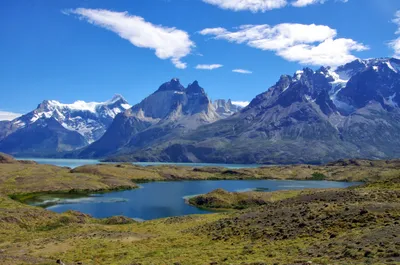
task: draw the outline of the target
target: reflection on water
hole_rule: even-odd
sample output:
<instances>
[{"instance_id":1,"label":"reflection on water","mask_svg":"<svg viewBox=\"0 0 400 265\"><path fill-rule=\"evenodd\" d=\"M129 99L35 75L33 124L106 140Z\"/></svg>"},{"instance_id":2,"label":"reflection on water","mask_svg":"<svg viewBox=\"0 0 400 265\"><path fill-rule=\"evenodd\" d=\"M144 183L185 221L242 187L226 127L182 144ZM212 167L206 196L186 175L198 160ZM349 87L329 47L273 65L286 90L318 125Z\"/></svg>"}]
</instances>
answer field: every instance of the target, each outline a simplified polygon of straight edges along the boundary
<instances>
[{"instance_id":1,"label":"reflection on water","mask_svg":"<svg viewBox=\"0 0 400 265\"><path fill-rule=\"evenodd\" d=\"M55 196L42 198L41 205L55 212L63 212L69 210L76 210L93 216L98 218L102 218L119 215L147 220L151 219L192 214L202 214L210 212L203 209L199 209L191 206L185 203L185 199L198 194L204 194L216 189L220 188L230 191L243 191L250 190L269 191L311 188L343 188L358 184L360 183L318 181L289 181L267 180L222 180L220 181L193 181L161 182L143 183L141 189L122 191L93 195L84 197L74 198ZM38 205L37 201L29 203Z\"/></svg>"}]
</instances>

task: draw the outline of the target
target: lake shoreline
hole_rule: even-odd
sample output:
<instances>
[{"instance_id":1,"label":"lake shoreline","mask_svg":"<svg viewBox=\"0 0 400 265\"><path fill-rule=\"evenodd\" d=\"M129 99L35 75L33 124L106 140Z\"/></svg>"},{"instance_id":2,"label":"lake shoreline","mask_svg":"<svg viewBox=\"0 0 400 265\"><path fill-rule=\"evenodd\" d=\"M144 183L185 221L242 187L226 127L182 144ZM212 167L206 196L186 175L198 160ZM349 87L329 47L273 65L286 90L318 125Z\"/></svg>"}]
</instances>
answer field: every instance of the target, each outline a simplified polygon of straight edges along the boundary
<instances>
[{"instance_id":1,"label":"lake shoreline","mask_svg":"<svg viewBox=\"0 0 400 265\"><path fill-rule=\"evenodd\" d=\"M0 230L3 241L0 264L53 264L59 259L68 264L91 264L94 258L99 258L98 264L216 264L234 263L250 264L260 261L275 264L296 264L311 261L315 264L331 264L333 260L339 264L361 263L383 264L396 262L400 254L393 236L399 234L400 163L393 161L344 161L322 166L286 166L250 169L224 170L212 168L185 168L173 166L143 167L128 165L93 165L72 169L33 163L25 164L10 159L0 165ZM196 184L192 181L180 181L188 178L208 181L210 190L216 182L210 180L222 177L232 181L238 178L259 180L263 178L283 180L293 178L300 180L325 178L325 180L363 182L359 187L339 189L314 190L261 205L240 210L155 219L139 223L123 217L97 218L75 211L58 213L38 207L33 207L11 199L7 194L23 194L47 191L114 189L121 186L136 187L136 183L145 179L153 181L142 185L158 185L160 190L166 190L168 184ZM115 199L109 193L105 193L106 200ZM133 190L133 193L145 192L145 188ZM237 201L234 196L231 206L235 206ZM276 192L279 199L283 192ZM165 203L170 203L165 195ZM179 200L185 204L183 196ZM197 190L190 190L193 195ZM130 191L120 191L126 194Z\"/></svg>"},{"instance_id":2,"label":"lake shoreline","mask_svg":"<svg viewBox=\"0 0 400 265\"><path fill-rule=\"evenodd\" d=\"M94 218L107 218L116 215L122 215L131 218L137 218L148 220L178 216L196 214L205 214L209 213L219 212L222 210L190 203L192 197L197 197L211 192L216 189L227 189L236 194L242 194L243 197L249 194L271 194L275 197L284 199L289 197L286 195L277 195L291 193L295 195L300 190L305 190L338 189L357 186L363 184L359 182L310 181L282 180L267 180L259 179L257 180L200 180L156 181L145 183L138 189L120 189L96 191L48 192L44 192L14 196L12 198L32 206L36 206L60 213L70 210L78 211L90 215ZM163 209L159 212L151 209ZM118 211L113 210L115 205ZM231 208L237 209L240 207L232 207Z\"/></svg>"},{"instance_id":3,"label":"lake shoreline","mask_svg":"<svg viewBox=\"0 0 400 265\"><path fill-rule=\"evenodd\" d=\"M235 164L213 163L196 163L186 162L188 163L180 162L162 162L130 161L107 161L100 159L73 159L57 158L35 157L24 157L16 157L16 160L21 161L33 161L42 164L52 165L59 166L68 166L72 168L87 165L92 165L103 164L107 165L124 164L130 164L140 166L171 166L194 167L218 167L230 169L251 168L263 167L274 166L279 166L279 164Z\"/></svg>"}]
</instances>

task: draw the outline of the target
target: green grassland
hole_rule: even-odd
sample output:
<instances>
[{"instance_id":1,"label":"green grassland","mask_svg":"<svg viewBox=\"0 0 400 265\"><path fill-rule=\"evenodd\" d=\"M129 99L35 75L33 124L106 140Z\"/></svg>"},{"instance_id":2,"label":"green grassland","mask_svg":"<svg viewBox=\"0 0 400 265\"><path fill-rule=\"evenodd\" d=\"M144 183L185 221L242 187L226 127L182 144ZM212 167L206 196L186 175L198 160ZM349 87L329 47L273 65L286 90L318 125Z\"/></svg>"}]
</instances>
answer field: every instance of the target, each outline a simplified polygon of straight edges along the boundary
<instances>
[{"instance_id":1,"label":"green grassland","mask_svg":"<svg viewBox=\"0 0 400 265\"><path fill-rule=\"evenodd\" d=\"M127 164L85 166L73 169L15 161L0 156L0 264L54 264L60 259L66 264L251 264L368 264L400 264L400 163L396 161L343 161L323 166L282 166L234 170L218 168L202 168L162 166L144 168ZM27 199L39 193L80 193L118 189L137 188L136 183L147 181L166 181L190 179L312 179L316 176L321 179L348 181L365 181L365 185L344 189L286 191L269 193L259 192L237 195L224 192L218 195L228 204L221 208L246 208L213 214L168 218L139 223L125 217L114 217L106 219L96 219L84 214L72 211L59 214L37 207L30 206L13 199ZM247 200L251 202L244 206L237 204ZM262 204L250 203L256 199Z\"/></svg>"}]
</instances>

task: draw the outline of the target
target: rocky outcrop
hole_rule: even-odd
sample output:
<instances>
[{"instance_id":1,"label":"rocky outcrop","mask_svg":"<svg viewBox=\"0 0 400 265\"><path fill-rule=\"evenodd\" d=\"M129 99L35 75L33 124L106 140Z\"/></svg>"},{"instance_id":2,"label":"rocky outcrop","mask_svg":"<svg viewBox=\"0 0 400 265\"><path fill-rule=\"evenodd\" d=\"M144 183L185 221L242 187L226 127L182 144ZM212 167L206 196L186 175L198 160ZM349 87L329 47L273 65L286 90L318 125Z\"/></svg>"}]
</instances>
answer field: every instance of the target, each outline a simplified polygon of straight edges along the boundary
<instances>
[{"instance_id":1,"label":"rocky outcrop","mask_svg":"<svg viewBox=\"0 0 400 265\"><path fill-rule=\"evenodd\" d=\"M243 108L237 105L234 105L230 99L226 101L227 100L222 99L218 99L213 102L214 107L216 110L216 111L220 116L225 118L230 116L239 111Z\"/></svg>"}]
</instances>

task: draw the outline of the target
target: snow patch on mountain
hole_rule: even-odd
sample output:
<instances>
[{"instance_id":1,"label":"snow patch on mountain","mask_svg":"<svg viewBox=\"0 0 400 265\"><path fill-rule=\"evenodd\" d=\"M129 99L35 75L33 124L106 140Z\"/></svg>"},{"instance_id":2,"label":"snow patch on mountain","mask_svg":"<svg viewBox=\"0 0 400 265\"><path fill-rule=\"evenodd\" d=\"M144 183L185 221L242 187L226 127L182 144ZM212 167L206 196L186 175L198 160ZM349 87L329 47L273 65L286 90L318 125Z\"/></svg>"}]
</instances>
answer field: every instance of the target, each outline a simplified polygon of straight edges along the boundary
<instances>
[{"instance_id":1,"label":"snow patch on mountain","mask_svg":"<svg viewBox=\"0 0 400 265\"><path fill-rule=\"evenodd\" d=\"M78 132L90 143L94 142L102 136L117 114L125 111L131 107L122 96L116 94L112 99L105 102L87 102L79 100L71 104L65 104L55 100L44 100L35 110L12 121L13 125L19 129L23 128L40 120L53 118L61 124L65 129Z\"/></svg>"},{"instance_id":2,"label":"snow patch on mountain","mask_svg":"<svg viewBox=\"0 0 400 265\"><path fill-rule=\"evenodd\" d=\"M300 80L302 75L304 74L304 71L302 70L298 70L297 72L296 70L295 76L295 80Z\"/></svg>"},{"instance_id":3,"label":"snow patch on mountain","mask_svg":"<svg viewBox=\"0 0 400 265\"><path fill-rule=\"evenodd\" d=\"M348 111L352 110L351 106L345 103L338 100L337 96L341 90L345 88L348 82L350 77L348 76L349 72L345 74L341 73L341 74L336 72L329 69L326 77L330 77L334 80L330 82L329 82L331 86L331 90L329 92L329 96L332 101L337 108L342 109L346 111ZM347 78L348 79L343 79L343 78Z\"/></svg>"},{"instance_id":4,"label":"snow patch on mountain","mask_svg":"<svg viewBox=\"0 0 400 265\"><path fill-rule=\"evenodd\" d=\"M282 93L286 91L290 86L290 85L286 86L282 91Z\"/></svg>"}]
</instances>

